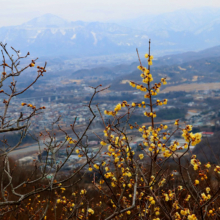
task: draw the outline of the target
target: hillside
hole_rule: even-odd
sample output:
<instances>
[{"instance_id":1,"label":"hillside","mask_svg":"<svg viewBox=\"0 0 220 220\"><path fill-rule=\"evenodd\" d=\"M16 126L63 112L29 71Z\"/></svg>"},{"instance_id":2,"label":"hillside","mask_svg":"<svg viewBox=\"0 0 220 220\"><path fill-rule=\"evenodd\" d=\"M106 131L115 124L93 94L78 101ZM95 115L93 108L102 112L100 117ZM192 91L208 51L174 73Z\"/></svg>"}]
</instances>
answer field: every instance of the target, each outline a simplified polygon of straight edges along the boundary
<instances>
[{"instance_id":1,"label":"hillside","mask_svg":"<svg viewBox=\"0 0 220 220\"><path fill-rule=\"evenodd\" d=\"M151 72L155 80L155 81L159 81L162 76L167 78L168 85L172 86L177 85L195 83L201 84L202 83L213 83L220 82L219 76L220 70L220 57L208 57L210 58L205 58L187 62L181 64L161 66L156 66L151 69ZM111 89L116 90L120 87L121 90L129 90L131 86L124 80L128 80L135 81L141 83L140 74L140 70L136 70L129 74L121 76L115 79L112 83Z\"/></svg>"}]
</instances>

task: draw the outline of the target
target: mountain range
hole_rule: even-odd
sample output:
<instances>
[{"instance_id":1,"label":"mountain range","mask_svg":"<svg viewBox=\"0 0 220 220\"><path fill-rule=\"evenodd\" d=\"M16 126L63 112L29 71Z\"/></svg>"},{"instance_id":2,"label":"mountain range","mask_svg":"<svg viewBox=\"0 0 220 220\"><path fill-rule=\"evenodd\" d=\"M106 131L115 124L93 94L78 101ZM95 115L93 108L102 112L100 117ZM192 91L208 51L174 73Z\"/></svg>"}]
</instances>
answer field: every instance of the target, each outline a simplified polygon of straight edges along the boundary
<instances>
[{"instance_id":1,"label":"mountain range","mask_svg":"<svg viewBox=\"0 0 220 220\"><path fill-rule=\"evenodd\" d=\"M131 20L115 23L90 22L78 21L67 21L55 15L47 14L33 19L23 24L16 26L0 27L0 41L23 51L29 51L36 56L69 56L76 57L108 55L126 53L134 53L137 46L142 54L147 50L148 40L152 38L152 50L155 55L160 55L200 50L218 45L220 45L220 10L211 8L198 8L200 9L186 10L186 9L158 15L153 15L144 16Z\"/></svg>"}]
</instances>

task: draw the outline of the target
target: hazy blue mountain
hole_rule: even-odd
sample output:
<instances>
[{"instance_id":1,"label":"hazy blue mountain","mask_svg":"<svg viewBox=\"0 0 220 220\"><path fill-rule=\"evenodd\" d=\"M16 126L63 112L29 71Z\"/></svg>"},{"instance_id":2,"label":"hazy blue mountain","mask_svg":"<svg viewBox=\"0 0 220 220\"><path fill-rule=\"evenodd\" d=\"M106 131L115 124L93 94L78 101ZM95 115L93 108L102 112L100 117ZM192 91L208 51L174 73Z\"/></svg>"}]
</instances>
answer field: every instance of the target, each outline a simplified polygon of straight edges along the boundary
<instances>
[{"instance_id":1,"label":"hazy blue mountain","mask_svg":"<svg viewBox=\"0 0 220 220\"><path fill-rule=\"evenodd\" d=\"M18 26L4 27L0 28L0 41L21 49L24 51L29 49L33 54L33 52L38 55L63 55L88 56L98 55L113 54L135 51L136 46L147 45L148 37L145 32L121 26L116 24L95 22L91 22L91 23L79 21L73 22L69 22L54 15L47 14L45 15Z\"/></svg>"},{"instance_id":2,"label":"hazy blue mountain","mask_svg":"<svg viewBox=\"0 0 220 220\"><path fill-rule=\"evenodd\" d=\"M125 53L134 53L137 46L141 53L147 51L148 39L152 38L152 49L154 54L160 55L185 52L190 50L192 51L199 50L215 46L220 45L220 10L209 8L200 8L193 10L182 10L153 16L149 15L118 24L112 23L74 21L67 21L57 16L51 14L47 14L29 21L21 25L0 28L0 41L13 46L17 49L22 49L23 52L30 51L33 56L61 56L84 57L104 55L109 55Z\"/></svg>"},{"instance_id":3,"label":"hazy blue mountain","mask_svg":"<svg viewBox=\"0 0 220 220\"><path fill-rule=\"evenodd\" d=\"M220 8L201 7L203 8L191 9L183 9L172 12L162 14L158 15L151 15L141 16L135 19L127 21L120 22L121 25L132 28L144 31L147 31L148 36L150 36L152 40L156 40L161 46L161 48L167 49L168 46L172 50L186 51L189 50L200 50L211 47L216 46L220 44L219 36L220 32Z\"/></svg>"},{"instance_id":4,"label":"hazy blue mountain","mask_svg":"<svg viewBox=\"0 0 220 220\"><path fill-rule=\"evenodd\" d=\"M216 8L206 7L199 7L201 8L187 9L182 9L157 15L151 15L141 16L137 18L125 21L122 21L118 23L122 25L131 28L152 32L157 31L164 31L162 30L179 32L184 31L195 32L202 27L203 27L210 24L215 20L220 18L220 9Z\"/></svg>"}]
</instances>

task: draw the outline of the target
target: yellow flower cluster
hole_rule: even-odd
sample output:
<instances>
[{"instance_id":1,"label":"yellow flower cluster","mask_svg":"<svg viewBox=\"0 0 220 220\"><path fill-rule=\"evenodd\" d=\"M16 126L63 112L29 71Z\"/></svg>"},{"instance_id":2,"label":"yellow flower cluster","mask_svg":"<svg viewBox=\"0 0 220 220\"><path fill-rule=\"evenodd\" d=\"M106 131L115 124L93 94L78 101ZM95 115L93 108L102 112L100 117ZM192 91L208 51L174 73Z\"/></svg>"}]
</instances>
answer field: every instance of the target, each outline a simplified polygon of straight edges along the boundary
<instances>
[{"instance_id":1,"label":"yellow flower cluster","mask_svg":"<svg viewBox=\"0 0 220 220\"><path fill-rule=\"evenodd\" d=\"M161 78L161 82L165 85L167 84L166 79L167 78Z\"/></svg>"},{"instance_id":2,"label":"yellow flower cluster","mask_svg":"<svg viewBox=\"0 0 220 220\"><path fill-rule=\"evenodd\" d=\"M181 130L183 131L182 137L186 140L185 141L189 143L190 141L191 143L191 145L194 146L199 143L201 142L202 135L201 133L197 133L193 134L192 131L190 134L189 131L191 131L192 127L191 125L187 125L185 129Z\"/></svg>"},{"instance_id":3,"label":"yellow flower cluster","mask_svg":"<svg viewBox=\"0 0 220 220\"><path fill-rule=\"evenodd\" d=\"M199 166L200 168L201 162L200 161L196 159L196 155L193 155L191 161L192 166L193 164L194 170L198 170Z\"/></svg>"},{"instance_id":4,"label":"yellow flower cluster","mask_svg":"<svg viewBox=\"0 0 220 220\"><path fill-rule=\"evenodd\" d=\"M191 197L191 195L187 195L185 199L185 201L187 201L188 202Z\"/></svg>"},{"instance_id":5,"label":"yellow flower cluster","mask_svg":"<svg viewBox=\"0 0 220 220\"><path fill-rule=\"evenodd\" d=\"M181 220L181 217L179 213L177 212L174 214L175 220Z\"/></svg>"},{"instance_id":6,"label":"yellow flower cluster","mask_svg":"<svg viewBox=\"0 0 220 220\"><path fill-rule=\"evenodd\" d=\"M173 154L172 151L168 150L165 150L164 154L163 154L165 158L166 156L166 158L171 156Z\"/></svg>"},{"instance_id":7,"label":"yellow flower cluster","mask_svg":"<svg viewBox=\"0 0 220 220\"><path fill-rule=\"evenodd\" d=\"M208 193L207 197L205 193L202 193L201 196L202 197L202 201L200 202L206 201L210 199L211 199L211 195L209 194Z\"/></svg>"},{"instance_id":8,"label":"yellow flower cluster","mask_svg":"<svg viewBox=\"0 0 220 220\"><path fill-rule=\"evenodd\" d=\"M87 190L86 189L82 189L80 193L82 195L86 194L87 192Z\"/></svg>"},{"instance_id":9,"label":"yellow flower cluster","mask_svg":"<svg viewBox=\"0 0 220 220\"><path fill-rule=\"evenodd\" d=\"M166 105L168 100L166 99L164 99L163 102L159 100L157 100L157 105L160 105L158 106L162 105Z\"/></svg>"},{"instance_id":10,"label":"yellow flower cluster","mask_svg":"<svg viewBox=\"0 0 220 220\"><path fill-rule=\"evenodd\" d=\"M66 136L66 140L70 143L68 144L73 144L77 143L77 141L68 136Z\"/></svg>"},{"instance_id":11,"label":"yellow flower cluster","mask_svg":"<svg viewBox=\"0 0 220 220\"><path fill-rule=\"evenodd\" d=\"M220 166L217 165L214 170L216 172L219 174L220 174Z\"/></svg>"},{"instance_id":12,"label":"yellow flower cluster","mask_svg":"<svg viewBox=\"0 0 220 220\"><path fill-rule=\"evenodd\" d=\"M110 111L106 110L105 109L104 114L114 116L118 115L117 114L121 109L123 107L129 106L127 103L127 101L123 101L122 103L118 103L114 109L114 111Z\"/></svg>"},{"instance_id":13,"label":"yellow flower cluster","mask_svg":"<svg viewBox=\"0 0 220 220\"><path fill-rule=\"evenodd\" d=\"M99 143L103 146L107 145L107 143L103 141L102 141Z\"/></svg>"},{"instance_id":14,"label":"yellow flower cluster","mask_svg":"<svg viewBox=\"0 0 220 220\"><path fill-rule=\"evenodd\" d=\"M152 61L154 59L153 55L145 54L145 58L148 59L148 65L152 65L153 64Z\"/></svg>"},{"instance_id":15,"label":"yellow flower cluster","mask_svg":"<svg viewBox=\"0 0 220 220\"><path fill-rule=\"evenodd\" d=\"M94 165L93 164L94 168L99 169L99 165L95 164Z\"/></svg>"},{"instance_id":16,"label":"yellow flower cluster","mask_svg":"<svg viewBox=\"0 0 220 220\"><path fill-rule=\"evenodd\" d=\"M164 193L166 194L162 194L164 195L164 199L165 201L169 201L169 197L168 194Z\"/></svg>"},{"instance_id":17,"label":"yellow flower cluster","mask_svg":"<svg viewBox=\"0 0 220 220\"><path fill-rule=\"evenodd\" d=\"M108 172L103 176L106 176L104 177L108 179L115 176L114 175L112 172Z\"/></svg>"},{"instance_id":18,"label":"yellow flower cluster","mask_svg":"<svg viewBox=\"0 0 220 220\"><path fill-rule=\"evenodd\" d=\"M144 156L143 154L140 154L139 157L141 160L145 157Z\"/></svg>"},{"instance_id":19,"label":"yellow flower cluster","mask_svg":"<svg viewBox=\"0 0 220 220\"><path fill-rule=\"evenodd\" d=\"M186 216L184 215L190 214L189 210L190 209L186 208L185 209L180 211L181 215Z\"/></svg>"},{"instance_id":20,"label":"yellow flower cluster","mask_svg":"<svg viewBox=\"0 0 220 220\"><path fill-rule=\"evenodd\" d=\"M147 88L142 85L137 85L136 88L138 90L145 92L147 91Z\"/></svg>"},{"instance_id":21,"label":"yellow flower cluster","mask_svg":"<svg viewBox=\"0 0 220 220\"><path fill-rule=\"evenodd\" d=\"M149 201L152 205L155 204L155 201L153 197L149 197L148 201L149 199Z\"/></svg>"},{"instance_id":22,"label":"yellow flower cluster","mask_svg":"<svg viewBox=\"0 0 220 220\"><path fill-rule=\"evenodd\" d=\"M188 220L197 220L197 216L196 218L195 214L190 214L192 215L188 215Z\"/></svg>"},{"instance_id":23,"label":"yellow flower cluster","mask_svg":"<svg viewBox=\"0 0 220 220\"><path fill-rule=\"evenodd\" d=\"M211 166L209 161L205 166L204 164L205 167L209 169Z\"/></svg>"},{"instance_id":24,"label":"yellow flower cluster","mask_svg":"<svg viewBox=\"0 0 220 220\"><path fill-rule=\"evenodd\" d=\"M88 213L93 214L94 214L94 210L90 208L88 209Z\"/></svg>"},{"instance_id":25,"label":"yellow flower cluster","mask_svg":"<svg viewBox=\"0 0 220 220\"><path fill-rule=\"evenodd\" d=\"M144 112L144 115L148 117L152 117L155 118L156 117L156 113L154 112Z\"/></svg>"},{"instance_id":26,"label":"yellow flower cluster","mask_svg":"<svg viewBox=\"0 0 220 220\"><path fill-rule=\"evenodd\" d=\"M178 186L178 190L180 191L184 188L182 186Z\"/></svg>"},{"instance_id":27,"label":"yellow flower cluster","mask_svg":"<svg viewBox=\"0 0 220 220\"><path fill-rule=\"evenodd\" d=\"M158 184L159 187L161 187L165 184L166 180L164 177Z\"/></svg>"}]
</instances>

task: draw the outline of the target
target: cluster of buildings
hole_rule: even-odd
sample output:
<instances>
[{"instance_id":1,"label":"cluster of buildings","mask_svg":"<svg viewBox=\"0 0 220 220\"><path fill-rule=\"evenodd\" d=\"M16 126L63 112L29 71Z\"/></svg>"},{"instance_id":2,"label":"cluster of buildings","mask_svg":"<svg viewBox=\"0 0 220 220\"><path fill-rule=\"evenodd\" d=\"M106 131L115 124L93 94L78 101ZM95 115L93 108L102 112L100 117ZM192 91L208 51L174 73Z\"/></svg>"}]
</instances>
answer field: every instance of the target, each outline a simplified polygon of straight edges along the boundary
<instances>
[{"instance_id":1,"label":"cluster of buildings","mask_svg":"<svg viewBox=\"0 0 220 220\"><path fill-rule=\"evenodd\" d=\"M58 88L54 88L55 82L50 82L42 96L18 98L12 100L11 105L8 111L8 120L14 120L19 117L21 111L24 116L28 116L32 111L32 109L25 106L21 106L21 102L31 103L37 107L45 106L47 109L41 110L42 114L38 114L31 119L31 125L29 129L30 132L35 133L39 132L45 129L45 128L50 129L53 122L55 122L60 116L59 125L63 128L69 128L77 116L76 125L86 125L93 116L88 109L89 98L92 94L92 89L85 84L78 85L76 81L74 89L67 89L65 84L61 84L59 90ZM192 124L195 128L210 127L220 127L220 114L218 109L207 104L204 100L208 98L212 99L216 99L216 104L219 100L220 95L219 91L200 91L198 92L188 92L184 97L175 97L168 100L168 105L161 107L172 108L181 108L183 107L187 109L187 113L184 121L188 124ZM113 110L116 104L119 103L120 97L123 102L123 93L119 91L117 92L105 93L99 97L103 98L107 97L105 102L97 100L94 101L91 107L96 115L99 115L99 110L102 114L104 120L108 120L112 116L104 115L104 110ZM45 159L53 160L50 154L48 156L45 150L41 155L31 155L27 157L20 158L18 161L20 165L32 164L33 160L36 160L45 165ZM75 168L85 162L86 158L84 157L79 158L75 151L69 158L63 169L68 170ZM66 155L66 150L61 149L58 155L56 155L57 160L52 162L59 164L65 161ZM97 141L95 141L89 145L89 155L91 156L99 150L99 145ZM106 150L103 150L98 156L96 160L101 161L105 160L106 156ZM132 94L137 96L134 101L140 100L142 97L139 92L133 90ZM213 135L213 132L205 130L201 130L204 136L208 137ZM133 140L132 146L135 150L140 140ZM98 124L103 122L101 117L97 117L94 122ZM143 109L138 107L136 113L141 114L143 113ZM0 109L4 110L3 100L0 100ZM164 122L167 124L173 124L175 119ZM180 136L174 137L181 143L183 141ZM183 98L191 99L187 103L182 101ZM95 106L98 102L99 109ZM37 87L36 92L41 91ZM159 107L154 109L158 111ZM88 96L88 100L84 98Z\"/></svg>"}]
</instances>

